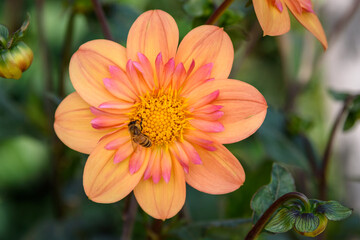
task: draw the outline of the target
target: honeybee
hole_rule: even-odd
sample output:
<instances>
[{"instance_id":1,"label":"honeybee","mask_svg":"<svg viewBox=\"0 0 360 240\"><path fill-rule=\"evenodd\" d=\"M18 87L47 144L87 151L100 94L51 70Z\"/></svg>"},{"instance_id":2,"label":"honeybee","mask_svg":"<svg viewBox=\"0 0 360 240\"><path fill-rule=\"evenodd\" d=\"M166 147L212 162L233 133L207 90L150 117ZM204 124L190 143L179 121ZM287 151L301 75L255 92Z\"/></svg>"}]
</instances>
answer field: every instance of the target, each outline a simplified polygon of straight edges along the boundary
<instances>
[{"instance_id":1,"label":"honeybee","mask_svg":"<svg viewBox=\"0 0 360 240\"><path fill-rule=\"evenodd\" d=\"M148 136L142 133L142 126L140 121L136 120L133 121L132 121L128 124L128 128L133 142L144 147L148 148L152 146L152 144Z\"/></svg>"}]
</instances>

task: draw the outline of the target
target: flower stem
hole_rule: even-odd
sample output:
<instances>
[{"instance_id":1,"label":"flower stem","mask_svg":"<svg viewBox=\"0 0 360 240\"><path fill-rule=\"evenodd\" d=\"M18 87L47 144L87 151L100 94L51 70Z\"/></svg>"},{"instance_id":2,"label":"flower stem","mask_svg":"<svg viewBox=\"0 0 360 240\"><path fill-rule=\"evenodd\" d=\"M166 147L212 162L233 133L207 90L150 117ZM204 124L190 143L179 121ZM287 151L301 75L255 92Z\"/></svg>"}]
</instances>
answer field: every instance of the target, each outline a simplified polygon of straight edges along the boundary
<instances>
[{"instance_id":1,"label":"flower stem","mask_svg":"<svg viewBox=\"0 0 360 240\"><path fill-rule=\"evenodd\" d=\"M224 1L215 11L209 18L206 22L205 24L210 25L211 25L215 24L220 17L225 11L233 2L235 0L224 0Z\"/></svg>"},{"instance_id":2,"label":"flower stem","mask_svg":"<svg viewBox=\"0 0 360 240\"><path fill-rule=\"evenodd\" d=\"M137 202L133 193L131 193L126 199L125 208L123 214L123 229L121 237L122 240L129 240L133 239L131 237L135 221L135 218L137 213L137 209L138 207Z\"/></svg>"},{"instance_id":3,"label":"flower stem","mask_svg":"<svg viewBox=\"0 0 360 240\"><path fill-rule=\"evenodd\" d=\"M50 147L51 151L50 153L51 155L50 159L52 159L51 166L52 173L51 176L51 189L52 193L53 209L55 217L59 220L65 217L65 204L61 194L62 183L61 174L62 170L61 163L64 162L62 158L63 154L64 146L56 136L53 127L55 108L54 104L53 104L46 95L54 93L54 81L51 70L51 56L49 47L48 43L45 38L44 17L44 6L45 0L36 0L35 4L37 13L36 22L38 30L38 40L40 52L40 60L41 58L44 86L43 93L44 110L46 114L47 118L47 130L49 134Z\"/></svg>"},{"instance_id":4,"label":"flower stem","mask_svg":"<svg viewBox=\"0 0 360 240\"><path fill-rule=\"evenodd\" d=\"M327 177L328 167L332 150L333 148L333 144L336 133L340 125L341 121L347 112L348 109L352 103L356 96L352 95L349 95L345 100L342 108L338 114L332 127L330 135L323 155L321 168L320 171L319 189L320 195L320 199L322 200L326 200L327 196Z\"/></svg>"},{"instance_id":5,"label":"flower stem","mask_svg":"<svg viewBox=\"0 0 360 240\"><path fill-rule=\"evenodd\" d=\"M152 223L150 228L149 228L147 232L148 236L147 239L150 240L161 240L163 239L162 232L163 225L163 221L158 219L154 219Z\"/></svg>"},{"instance_id":6,"label":"flower stem","mask_svg":"<svg viewBox=\"0 0 360 240\"><path fill-rule=\"evenodd\" d=\"M245 238L245 240L252 240L256 239L266 225L269 220L275 211L286 202L290 200L297 199L301 200L304 204L306 212L310 210L310 203L307 197L303 194L299 192L291 192L282 196L273 203L263 214L257 222L249 232Z\"/></svg>"},{"instance_id":7,"label":"flower stem","mask_svg":"<svg viewBox=\"0 0 360 240\"><path fill-rule=\"evenodd\" d=\"M110 31L107 21L105 17L105 15L101 5L100 4L98 0L92 0L92 3L97 17L101 25L102 30L103 34L104 35L106 39L113 40L113 38Z\"/></svg>"},{"instance_id":8,"label":"flower stem","mask_svg":"<svg viewBox=\"0 0 360 240\"><path fill-rule=\"evenodd\" d=\"M75 10L72 10L67 25L66 29L66 33L62 49L62 54L63 52L61 63L60 74L59 78L58 95L61 99L65 97L65 83L66 71L68 68L71 55L71 45L73 38L75 14Z\"/></svg>"}]
</instances>

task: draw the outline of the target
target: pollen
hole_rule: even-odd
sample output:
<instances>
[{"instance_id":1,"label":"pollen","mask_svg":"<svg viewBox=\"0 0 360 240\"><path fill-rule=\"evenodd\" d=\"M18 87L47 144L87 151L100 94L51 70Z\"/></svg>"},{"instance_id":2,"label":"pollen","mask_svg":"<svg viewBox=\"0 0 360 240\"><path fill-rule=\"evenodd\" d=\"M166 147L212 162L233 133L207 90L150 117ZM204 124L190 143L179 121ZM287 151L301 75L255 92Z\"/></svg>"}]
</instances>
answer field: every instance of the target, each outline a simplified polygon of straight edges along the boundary
<instances>
[{"instance_id":1,"label":"pollen","mask_svg":"<svg viewBox=\"0 0 360 240\"><path fill-rule=\"evenodd\" d=\"M177 139L182 139L184 130L189 126L186 109L185 98L179 96L178 92L173 90L164 91L159 89L158 91L146 94L140 98L141 100L137 105L129 121L137 120L141 122L142 129L142 133L148 136L153 145L167 145L173 142Z\"/></svg>"}]
</instances>

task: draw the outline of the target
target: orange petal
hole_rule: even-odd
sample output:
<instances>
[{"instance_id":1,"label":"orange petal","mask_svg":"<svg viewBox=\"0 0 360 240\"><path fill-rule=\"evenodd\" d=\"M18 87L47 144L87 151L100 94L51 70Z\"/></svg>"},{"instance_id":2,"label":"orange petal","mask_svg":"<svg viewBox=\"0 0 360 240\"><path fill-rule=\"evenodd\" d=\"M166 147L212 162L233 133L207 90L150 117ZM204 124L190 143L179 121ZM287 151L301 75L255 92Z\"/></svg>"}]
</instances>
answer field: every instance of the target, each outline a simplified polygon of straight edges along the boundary
<instances>
[{"instance_id":1,"label":"orange petal","mask_svg":"<svg viewBox=\"0 0 360 240\"><path fill-rule=\"evenodd\" d=\"M215 133L221 132L224 131L224 127L222 123L218 121L210 121L199 119L190 119L189 122L193 127L204 132Z\"/></svg>"},{"instance_id":2,"label":"orange petal","mask_svg":"<svg viewBox=\"0 0 360 240\"><path fill-rule=\"evenodd\" d=\"M186 129L188 130L184 131L184 139L191 143L192 144L196 144L201 147L209 151L215 151L216 149L214 145L213 146L214 140L208 134L198 130L192 130Z\"/></svg>"},{"instance_id":3,"label":"orange petal","mask_svg":"<svg viewBox=\"0 0 360 240\"><path fill-rule=\"evenodd\" d=\"M204 86L206 91L207 90L209 90L205 88L209 85L208 84L204 84L199 87L193 90L187 97L189 99L188 104L190 105L190 109L194 110L200 108L204 107L204 106L208 105L213 102L213 101L219 97L220 92L218 89L213 92L206 94L208 95L203 95Z\"/></svg>"},{"instance_id":4,"label":"orange petal","mask_svg":"<svg viewBox=\"0 0 360 240\"><path fill-rule=\"evenodd\" d=\"M169 152L167 149L165 149L162 151L161 164L161 168L162 176L166 183L168 183L170 181L171 175L172 162L170 153Z\"/></svg>"},{"instance_id":5,"label":"orange petal","mask_svg":"<svg viewBox=\"0 0 360 240\"><path fill-rule=\"evenodd\" d=\"M139 62L133 62L134 66L141 74L143 78L149 89L153 89L153 88L155 85L153 70L152 66L150 62L146 56L141 53L138 53L138 56Z\"/></svg>"},{"instance_id":6,"label":"orange petal","mask_svg":"<svg viewBox=\"0 0 360 240\"><path fill-rule=\"evenodd\" d=\"M129 163L129 170L130 174L133 174L138 171L141 167L145 159L145 157L147 153L147 151L142 150L142 148L137 147L136 149L130 158Z\"/></svg>"},{"instance_id":7,"label":"orange petal","mask_svg":"<svg viewBox=\"0 0 360 240\"><path fill-rule=\"evenodd\" d=\"M186 195L186 187L183 169L177 161L177 160L172 159L171 177L167 184L163 178L158 183L154 183L152 179L145 180L141 180L134 190L135 195L138 202L141 207L144 211L150 215L155 218L164 220L172 217L180 211L184 204Z\"/></svg>"},{"instance_id":8,"label":"orange petal","mask_svg":"<svg viewBox=\"0 0 360 240\"><path fill-rule=\"evenodd\" d=\"M127 129L128 128L124 128L117 131L117 136L115 140L109 142L105 147L105 149L110 150L116 150L120 148L120 147L124 145L131 140L131 138L130 134Z\"/></svg>"},{"instance_id":9,"label":"orange petal","mask_svg":"<svg viewBox=\"0 0 360 240\"><path fill-rule=\"evenodd\" d=\"M132 79L129 79L125 71L115 66L110 66L109 69L112 79L107 79L106 77L103 81L105 86L108 90L110 92L115 96L125 101L134 102L138 99L138 94L136 89L136 85ZM128 61L127 65L130 62Z\"/></svg>"},{"instance_id":10,"label":"orange petal","mask_svg":"<svg viewBox=\"0 0 360 240\"><path fill-rule=\"evenodd\" d=\"M175 59L176 65L182 62L187 70L190 67L192 60L195 60L195 70L204 65L209 63L213 63L213 69L212 67L211 77L216 78L227 78L229 75L232 67L234 56L234 49L230 38L224 31L223 29L216 26L204 25L194 29L187 34L181 42Z\"/></svg>"},{"instance_id":11,"label":"orange petal","mask_svg":"<svg viewBox=\"0 0 360 240\"><path fill-rule=\"evenodd\" d=\"M187 74L183 64L181 63L180 63L176 66L173 77L173 81L172 85L174 89L179 89L181 85L182 85L186 78Z\"/></svg>"},{"instance_id":12,"label":"orange petal","mask_svg":"<svg viewBox=\"0 0 360 240\"><path fill-rule=\"evenodd\" d=\"M134 151L133 146L130 140L129 141L120 146L116 152L113 160L115 164L121 162L126 159L130 156L132 155L133 151ZM107 147L104 148L108 149Z\"/></svg>"},{"instance_id":13,"label":"orange petal","mask_svg":"<svg viewBox=\"0 0 360 240\"><path fill-rule=\"evenodd\" d=\"M221 143L231 143L239 141L253 134L261 125L265 117L267 109L267 105L265 99L257 89L246 83L236 80L227 79L225 80L217 80L208 82L199 87L189 94L189 96L200 99L217 90L219 91L219 96L212 104L224 106L220 109L225 114L220 118L217 121L221 122L225 128L224 131L216 133L210 133L208 134ZM194 101L189 99L189 102Z\"/></svg>"},{"instance_id":14,"label":"orange petal","mask_svg":"<svg viewBox=\"0 0 360 240\"><path fill-rule=\"evenodd\" d=\"M56 111L55 116L54 129L57 135L62 142L69 147L77 151L87 154L91 153L100 139L102 137L110 131L108 130L98 130L93 128L90 123L95 117L90 110L90 106L75 92L69 95L61 102Z\"/></svg>"},{"instance_id":15,"label":"orange petal","mask_svg":"<svg viewBox=\"0 0 360 240\"><path fill-rule=\"evenodd\" d=\"M164 62L167 62L170 58L175 56L179 38L179 32L175 20L166 12L159 10L152 10L146 12L139 16L130 29L127 40L127 54L128 58L134 61L137 61L139 52L145 55L153 66L154 67L156 57L161 51Z\"/></svg>"},{"instance_id":16,"label":"orange petal","mask_svg":"<svg viewBox=\"0 0 360 240\"><path fill-rule=\"evenodd\" d=\"M264 36L268 35L272 36L281 35L289 31L290 29L290 20L288 12L285 6L284 0L280 0L282 7L282 12L274 5L270 1L266 0L253 0L253 4L256 15L263 30Z\"/></svg>"},{"instance_id":17,"label":"orange petal","mask_svg":"<svg viewBox=\"0 0 360 240\"><path fill-rule=\"evenodd\" d=\"M194 146L202 161L202 164L195 164L191 163L190 166L189 173L185 175L186 182L194 188L205 193L216 194L223 194L231 192L239 188L245 180L245 174L241 165L234 155L221 144L216 144L216 151L208 151L198 146Z\"/></svg>"},{"instance_id":18,"label":"orange petal","mask_svg":"<svg viewBox=\"0 0 360 240\"><path fill-rule=\"evenodd\" d=\"M194 112L194 118L199 119L210 121L216 121L224 115L225 114L221 111L216 111L212 113L198 113ZM209 106L208 104L207 106Z\"/></svg>"},{"instance_id":19,"label":"orange petal","mask_svg":"<svg viewBox=\"0 0 360 240\"><path fill-rule=\"evenodd\" d=\"M179 143L186 153L190 161L194 163L195 164L202 164L201 159L199 155L196 150L192 144L184 140L183 141Z\"/></svg>"},{"instance_id":20,"label":"orange petal","mask_svg":"<svg viewBox=\"0 0 360 240\"><path fill-rule=\"evenodd\" d=\"M153 148L149 157L149 161L146 169L144 173L144 180L148 180L151 176L154 182L154 183L158 183L160 181L161 175L161 169L160 165L161 159L161 149L159 148Z\"/></svg>"},{"instance_id":21,"label":"orange petal","mask_svg":"<svg viewBox=\"0 0 360 240\"><path fill-rule=\"evenodd\" d=\"M297 20L307 29L318 39L323 46L324 50L326 50L328 46L327 39L325 33L321 24L318 18L314 13L303 10L301 14L297 9L296 6L292 1L286 0L285 1L288 7Z\"/></svg>"},{"instance_id":22,"label":"orange petal","mask_svg":"<svg viewBox=\"0 0 360 240\"><path fill-rule=\"evenodd\" d=\"M179 162L186 174L187 172L188 174L189 166L189 161L190 161L189 157L186 153L185 151L180 144L176 141L169 147L171 155Z\"/></svg>"},{"instance_id":23,"label":"orange petal","mask_svg":"<svg viewBox=\"0 0 360 240\"><path fill-rule=\"evenodd\" d=\"M120 68L124 69L127 61L125 48L114 42L107 40L93 40L81 45L78 51L72 56L69 68L70 78L73 85L76 90L83 99L92 106L96 107L105 102L118 100L117 98L110 93L104 86L103 79L111 77L109 70L109 66L117 66Z\"/></svg>"},{"instance_id":24,"label":"orange petal","mask_svg":"<svg viewBox=\"0 0 360 240\"><path fill-rule=\"evenodd\" d=\"M136 69L134 65L132 60L129 60L126 66L126 73L128 77L128 78L134 85L138 96L142 96L145 93L150 90L147 86L145 81L142 77L141 78L139 73Z\"/></svg>"},{"instance_id":25,"label":"orange petal","mask_svg":"<svg viewBox=\"0 0 360 240\"><path fill-rule=\"evenodd\" d=\"M148 154L143 158L145 158L144 162L140 168L136 173L130 174L129 169L129 160L130 156L120 163L114 164L114 155L116 151L110 150L106 150L105 147L109 142L113 141L117 138L117 134L115 133L101 140L89 157L85 166L83 178L84 190L88 197L93 201L101 203L112 203L120 200L130 193L138 183L141 178L142 177L148 162Z\"/></svg>"},{"instance_id":26,"label":"orange petal","mask_svg":"<svg viewBox=\"0 0 360 240\"><path fill-rule=\"evenodd\" d=\"M211 75L211 71L213 67L213 64L211 63L207 64L206 64L198 68L185 82L182 90L182 94L186 95L187 92L190 91L200 85L209 80L209 79Z\"/></svg>"},{"instance_id":27,"label":"orange petal","mask_svg":"<svg viewBox=\"0 0 360 240\"><path fill-rule=\"evenodd\" d=\"M122 110L124 109L129 110L127 109L132 108L134 104L132 103L120 101L116 101L118 102L105 102L99 105L99 108L102 109L113 109Z\"/></svg>"},{"instance_id":28,"label":"orange petal","mask_svg":"<svg viewBox=\"0 0 360 240\"><path fill-rule=\"evenodd\" d=\"M267 105L266 101L262 95L257 89L250 85L241 81L228 79L229 80L222 80L215 83L222 87L220 87L220 94L218 99L213 103L224 107L220 110L224 112L224 116L218 120L225 126L225 131L214 134L208 134L221 143L233 143L245 139L254 133L262 124L265 118L267 110Z\"/></svg>"},{"instance_id":29,"label":"orange petal","mask_svg":"<svg viewBox=\"0 0 360 240\"><path fill-rule=\"evenodd\" d=\"M100 116L93 119L90 122L93 128L98 129L111 129L118 128L124 126L126 120L128 120L128 117L124 115L111 115L109 116Z\"/></svg>"}]
</instances>

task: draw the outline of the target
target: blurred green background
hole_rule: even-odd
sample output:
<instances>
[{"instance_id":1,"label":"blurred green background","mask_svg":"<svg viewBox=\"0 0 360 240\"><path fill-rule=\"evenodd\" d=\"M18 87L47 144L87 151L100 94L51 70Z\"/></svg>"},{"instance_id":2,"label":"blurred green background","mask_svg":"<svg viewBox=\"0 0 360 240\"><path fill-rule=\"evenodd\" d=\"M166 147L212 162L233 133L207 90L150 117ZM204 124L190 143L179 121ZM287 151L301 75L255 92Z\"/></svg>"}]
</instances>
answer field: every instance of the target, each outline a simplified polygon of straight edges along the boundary
<instances>
[{"instance_id":1,"label":"blurred green background","mask_svg":"<svg viewBox=\"0 0 360 240\"><path fill-rule=\"evenodd\" d=\"M0 4L0 23L7 26L11 32L19 28L29 12L31 19L30 26L24 41L33 49L34 57L32 65L19 80L5 79L0 78L0 239L68 240L75 239L98 239L105 240L120 239L123 229L123 210L128 199L112 204L97 204L87 199L82 186L82 173L87 157L64 146L55 136L53 130L53 118L56 107L67 94L73 91L68 74L69 59L81 44L93 39L104 38L90 0L2 0ZM243 239L251 227L251 217L250 200L259 187L269 182L272 163L279 162L288 168L294 176L297 190L306 194L310 198L319 198L318 182L311 165L319 166L334 118L328 106L332 102L324 76L323 59L324 53L319 43L294 20L291 32L281 37L263 37L252 6L247 6L247 0L234 2L218 22L231 37L235 50L235 59L231 77L248 82L257 88L265 97L269 106L269 112L263 125L257 133L244 141L227 146L241 162L246 172L246 182L240 189L227 195L215 196L202 193L188 187L185 208L175 217L162 223L162 239ZM125 46L127 34L132 23L143 12L150 9L161 9L172 15L178 24L181 38L194 27L203 24L222 1L214 0L103 0L102 4L115 40ZM346 155L337 154L343 142L336 142L335 153L331 159L328 198L336 200L349 207L354 207L359 200L349 196L348 181L359 185L359 179L348 179L344 163ZM323 239L360 239L359 209L355 209L354 215L342 222L330 222ZM151 238L154 221L138 207L132 239ZM308 239L293 232L275 235L266 233L261 235L261 239ZM326 22L322 16L327 13L319 6L315 5L328 36L336 22ZM310 73L304 76L301 71L310 64ZM346 34L339 31L335 34Z\"/></svg>"}]
</instances>

